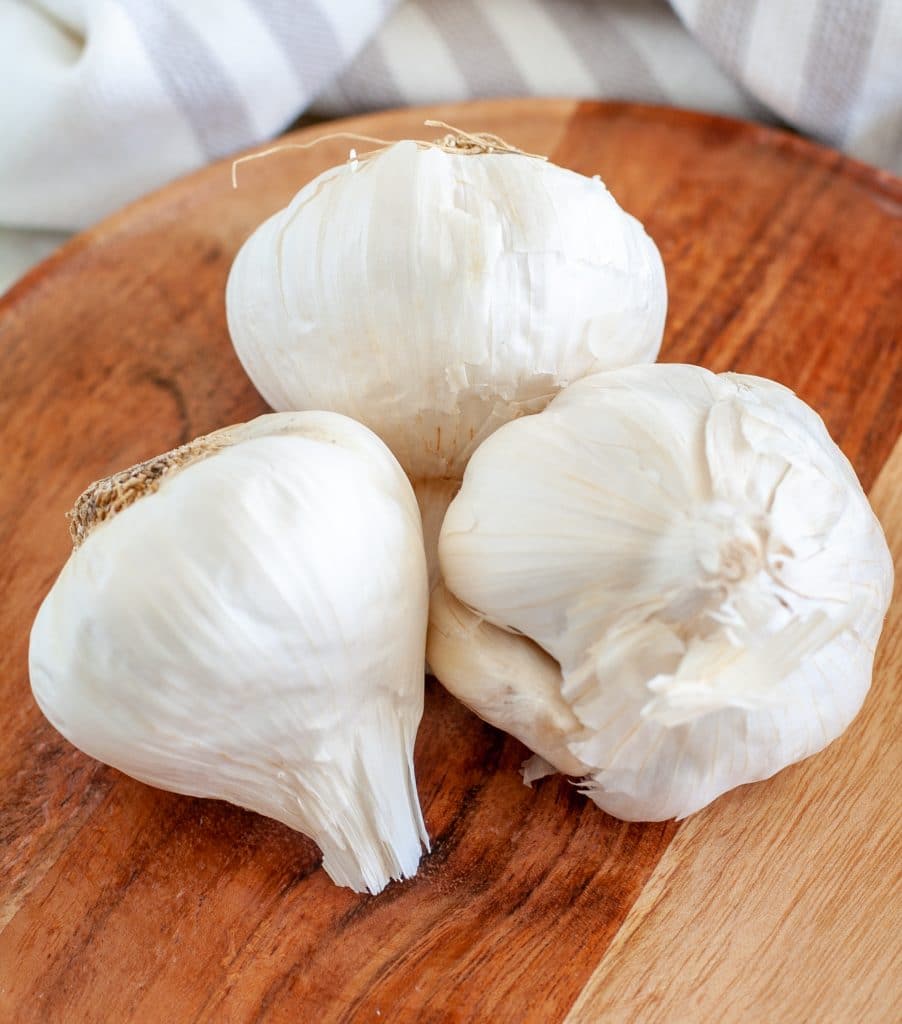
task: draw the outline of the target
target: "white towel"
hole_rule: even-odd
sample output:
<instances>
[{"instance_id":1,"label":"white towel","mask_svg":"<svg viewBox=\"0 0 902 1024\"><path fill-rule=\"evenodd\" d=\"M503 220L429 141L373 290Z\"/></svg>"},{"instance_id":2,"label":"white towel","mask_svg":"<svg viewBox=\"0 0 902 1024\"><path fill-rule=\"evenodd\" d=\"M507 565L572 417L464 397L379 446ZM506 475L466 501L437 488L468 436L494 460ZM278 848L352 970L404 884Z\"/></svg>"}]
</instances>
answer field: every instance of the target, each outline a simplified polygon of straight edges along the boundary
<instances>
[{"instance_id":1,"label":"white towel","mask_svg":"<svg viewBox=\"0 0 902 1024\"><path fill-rule=\"evenodd\" d=\"M0 290L65 232L84 227L131 199L205 162L277 134L305 111L331 116L381 107L493 95L572 95L626 98L700 108L753 118L779 120L870 161L902 172L902 0L671 0L588 0L373 0L0 0Z\"/></svg>"}]
</instances>

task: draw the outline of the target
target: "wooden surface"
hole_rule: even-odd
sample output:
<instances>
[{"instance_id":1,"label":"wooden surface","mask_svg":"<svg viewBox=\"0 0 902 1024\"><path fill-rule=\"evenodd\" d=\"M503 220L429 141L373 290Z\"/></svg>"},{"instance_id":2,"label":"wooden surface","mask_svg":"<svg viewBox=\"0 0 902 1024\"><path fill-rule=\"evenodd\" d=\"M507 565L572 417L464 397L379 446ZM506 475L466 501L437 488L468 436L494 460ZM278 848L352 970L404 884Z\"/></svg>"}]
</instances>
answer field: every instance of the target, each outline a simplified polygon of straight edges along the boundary
<instances>
[{"instance_id":1,"label":"wooden surface","mask_svg":"<svg viewBox=\"0 0 902 1024\"><path fill-rule=\"evenodd\" d=\"M227 164L206 169L133 206L70 243L0 300L0 524L3 540L0 641L0 1021L421 1021L425 1022L768 1021L891 1021L900 1003L898 919L900 712L894 689L902 662L899 606L894 607L879 653L874 689L853 728L824 754L725 798L683 824L630 825L608 818L559 777L525 789L517 773L525 749L474 718L431 681L417 747L418 784L434 848L416 879L368 899L330 885L308 840L246 811L157 792L92 761L67 744L40 716L27 687L27 638L34 612L68 554L65 511L88 481L265 408L240 369L226 336L223 291L230 260L247 233L314 174L347 156L347 142L246 165L233 193ZM586 174L598 173L657 240L667 268L671 302L663 358L774 376L815 406L871 491L897 559L902 559L902 389L899 372L902 319L902 184L788 135L727 120L623 104L498 101L360 118L347 126L386 138L430 134L419 126L426 115L499 135Z\"/></svg>"}]
</instances>

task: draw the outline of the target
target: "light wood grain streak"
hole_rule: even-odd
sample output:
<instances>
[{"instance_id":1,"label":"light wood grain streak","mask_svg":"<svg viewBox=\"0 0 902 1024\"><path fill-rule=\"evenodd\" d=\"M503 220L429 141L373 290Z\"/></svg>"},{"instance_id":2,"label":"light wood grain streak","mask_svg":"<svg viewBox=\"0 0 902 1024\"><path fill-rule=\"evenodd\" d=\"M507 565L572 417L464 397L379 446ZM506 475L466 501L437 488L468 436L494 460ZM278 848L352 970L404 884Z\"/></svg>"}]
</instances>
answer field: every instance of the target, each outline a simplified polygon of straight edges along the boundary
<instances>
[{"instance_id":1,"label":"light wood grain streak","mask_svg":"<svg viewBox=\"0 0 902 1024\"><path fill-rule=\"evenodd\" d=\"M734 792L684 823L567 1018L566 1024L641 1021L645 1024L686 1020L697 1022L795 1021L861 1024L899 1021L902 990L899 935L902 855L899 785L902 774L902 710L897 687L902 674L902 603L897 599L891 608L878 653L873 688L854 726L825 752L761 784ZM902 439L872 489L872 502L886 531L894 556L898 589L902 576Z\"/></svg>"}]
</instances>

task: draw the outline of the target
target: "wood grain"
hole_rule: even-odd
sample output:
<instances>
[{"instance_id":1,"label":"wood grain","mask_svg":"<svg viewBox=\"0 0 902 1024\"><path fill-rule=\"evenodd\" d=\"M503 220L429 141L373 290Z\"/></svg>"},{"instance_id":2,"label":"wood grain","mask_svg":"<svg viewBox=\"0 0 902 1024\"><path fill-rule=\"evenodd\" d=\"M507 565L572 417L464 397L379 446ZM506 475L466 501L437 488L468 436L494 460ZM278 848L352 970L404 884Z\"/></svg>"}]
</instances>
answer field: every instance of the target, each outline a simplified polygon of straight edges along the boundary
<instances>
[{"instance_id":1,"label":"wood grain","mask_svg":"<svg viewBox=\"0 0 902 1024\"><path fill-rule=\"evenodd\" d=\"M877 689L854 728L822 756L726 799L682 826L622 824L604 815L558 778L524 788L516 772L525 750L477 720L431 682L416 754L419 788L434 846L417 879L368 899L334 888L319 869L316 848L304 838L240 809L154 791L84 757L53 732L32 703L27 680L27 637L34 612L68 554L63 513L88 481L265 408L239 368L224 327L223 288L233 253L253 227L316 173L346 156L346 142L248 164L234 193L226 164L215 165L143 200L68 244L0 301L0 527L5 544L2 566L0 801L0 1021L562 1021L576 1001L571 1020L885 1020L892 940L890 827L897 816L889 753L898 723L887 690L902 661L897 639L883 644ZM421 134L426 116L497 133L585 173L600 173L623 205L644 220L663 252L672 297L663 358L777 376L818 409L870 488L902 428L899 336L902 323L902 187L899 182L785 134L724 119L624 104L496 101L371 116L341 126L388 138ZM875 493L897 553L902 539L897 454Z\"/></svg>"}]
</instances>

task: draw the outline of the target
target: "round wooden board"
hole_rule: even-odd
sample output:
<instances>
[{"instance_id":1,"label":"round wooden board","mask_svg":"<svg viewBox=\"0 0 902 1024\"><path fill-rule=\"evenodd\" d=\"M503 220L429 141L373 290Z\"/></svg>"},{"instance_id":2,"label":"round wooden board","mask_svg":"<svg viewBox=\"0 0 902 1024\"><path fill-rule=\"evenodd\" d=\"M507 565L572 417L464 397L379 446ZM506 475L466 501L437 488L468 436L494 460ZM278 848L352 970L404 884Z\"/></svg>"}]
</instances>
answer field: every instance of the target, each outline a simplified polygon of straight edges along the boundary
<instances>
[{"instance_id":1,"label":"round wooden board","mask_svg":"<svg viewBox=\"0 0 902 1024\"><path fill-rule=\"evenodd\" d=\"M0 1019L18 1021L489 1021L888 1020L893 1016L894 875L900 721L889 687L902 662L898 606L893 610L880 651L874 690L854 727L825 753L768 781L731 794L684 824L626 824L605 816L560 777L525 788L517 772L525 749L476 719L431 681L416 752L419 787L433 846L417 878L371 899L334 887L319 868L314 844L274 823L227 805L182 798L145 787L81 755L47 725L31 699L27 676L27 634L36 609L68 554L65 512L90 480L265 409L232 353L225 325L223 291L232 256L248 233L311 177L347 156L348 142L331 142L246 165L233 192L227 162L211 166L152 195L70 242L0 300L0 461L4 615L0 624L0 778ZM902 423L899 376L902 311L902 187L901 182L783 133L726 119L626 104L496 101L360 117L341 127L383 137L431 137L426 116L493 133L586 174L600 173L622 205L642 219L660 247L669 276L670 306L663 358L768 375L787 383L819 410L870 490L898 559L902 536L902 451L891 454ZM306 140L331 129L317 126L297 134Z\"/></svg>"}]
</instances>

